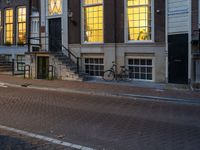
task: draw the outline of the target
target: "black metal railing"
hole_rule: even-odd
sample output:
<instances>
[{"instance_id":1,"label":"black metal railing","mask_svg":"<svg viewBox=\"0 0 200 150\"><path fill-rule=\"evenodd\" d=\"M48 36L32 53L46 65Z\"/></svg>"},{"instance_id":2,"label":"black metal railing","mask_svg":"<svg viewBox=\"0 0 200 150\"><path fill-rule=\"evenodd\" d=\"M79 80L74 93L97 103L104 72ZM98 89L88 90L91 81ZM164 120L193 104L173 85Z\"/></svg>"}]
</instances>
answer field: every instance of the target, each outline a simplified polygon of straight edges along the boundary
<instances>
[{"instance_id":1,"label":"black metal railing","mask_svg":"<svg viewBox=\"0 0 200 150\"><path fill-rule=\"evenodd\" d=\"M76 64L76 71L79 75L80 73L80 62L81 58L77 56L71 51L62 44L62 42L56 39L54 41L53 37L51 37L51 41L53 38L53 42L55 43L51 43L51 45L53 44L53 47L59 49L60 47L62 48L62 52L69 60L70 61ZM49 41L49 37L48 36L45 36L41 37L32 37L28 39L30 40L29 47L32 45L32 46L36 46L40 47L40 51L42 48L41 40L44 39ZM31 40L34 40L39 41L39 44L37 44L31 43ZM46 41L43 45L45 47L47 47ZM50 49L49 51L51 52Z\"/></svg>"},{"instance_id":2,"label":"black metal railing","mask_svg":"<svg viewBox=\"0 0 200 150\"><path fill-rule=\"evenodd\" d=\"M76 69L76 70L79 75L80 71L80 66L79 68L80 64L80 61L78 61L82 58L78 57L67 48L63 45L62 44L63 49L67 52L67 55L70 61L74 61L75 59L75 62L73 63L75 63L77 68Z\"/></svg>"},{"instance_id":3,"label":"black metal railing","mask_svg":"<svg viewBox=\"0 0 200 150\"><path fill-rule=\"evenodd\" d=\"M15 74L15 60L13 58L11 64L12 62L12 76L16 75Z\"/></svg>"}]
</instances>

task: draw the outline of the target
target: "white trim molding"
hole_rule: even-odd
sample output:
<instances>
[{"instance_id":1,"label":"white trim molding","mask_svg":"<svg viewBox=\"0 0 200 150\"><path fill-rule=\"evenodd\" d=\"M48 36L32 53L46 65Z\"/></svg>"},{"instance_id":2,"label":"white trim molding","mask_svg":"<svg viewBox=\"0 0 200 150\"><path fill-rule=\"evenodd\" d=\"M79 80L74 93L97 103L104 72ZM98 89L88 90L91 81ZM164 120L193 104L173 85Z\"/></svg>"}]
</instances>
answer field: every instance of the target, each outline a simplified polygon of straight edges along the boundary
<instances>
[{"instance_id":1,"label":"white trim molding","mask_svg":"<svg viewBox=\"0 0 200 150\"><path fill-rule=\"evenodd\" d=\"M154 0L151 0L151 40L138 40L136 41L132 40L128 40L128 23L127 8L127 0L124 0L124 39L125 43L154 43L155 41L155 34L154 36L155 32L155 26L154 23L155 25L154 17L155 19L154 6Z\"/></svg>"}]
</instances>

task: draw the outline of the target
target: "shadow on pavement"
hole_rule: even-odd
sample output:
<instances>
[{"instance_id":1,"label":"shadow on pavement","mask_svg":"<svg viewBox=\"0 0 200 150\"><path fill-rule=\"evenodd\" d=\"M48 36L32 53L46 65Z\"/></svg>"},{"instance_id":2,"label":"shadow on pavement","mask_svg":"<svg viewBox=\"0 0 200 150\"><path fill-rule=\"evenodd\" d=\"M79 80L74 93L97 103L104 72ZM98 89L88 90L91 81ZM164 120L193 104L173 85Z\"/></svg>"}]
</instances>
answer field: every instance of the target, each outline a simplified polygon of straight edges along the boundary
<instances>
[{"instance_id":1,"label":"shadow on pavement","mask_svg":"<svg viewBox=\"0 0 200 150\"><path fill-rule=\"evenodd\" d=\"M0 135L0 150L22 150L33 149L35 147L37 150L37 147L31 143L28 142L18 138L8 136Z\"/></svg>"}]
</instances>

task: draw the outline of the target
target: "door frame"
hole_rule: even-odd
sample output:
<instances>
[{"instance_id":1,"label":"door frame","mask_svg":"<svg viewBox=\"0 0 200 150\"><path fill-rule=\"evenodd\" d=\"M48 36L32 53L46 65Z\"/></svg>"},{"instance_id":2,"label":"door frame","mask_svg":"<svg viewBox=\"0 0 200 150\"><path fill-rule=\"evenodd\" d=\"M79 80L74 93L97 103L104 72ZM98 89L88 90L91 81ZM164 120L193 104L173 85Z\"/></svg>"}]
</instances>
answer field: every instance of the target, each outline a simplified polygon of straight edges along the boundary
<instances>
[{"instance_id":1,"label":"door frame","mask_svg":"<svg viewBox=\"0 0 200 150\"><path fill-rule=\"evenodd\" d=\"M37 74L36 72L36 78L39 79L47 79L48 77L48 75L45 77L44 78L42 74L42 77L39 77L39 66L38 68L39 64L39 58L46 58L44 59L48 60L48 66L49 64L49 56L43 55L45 56L42 55L40 56L36 56L36 61L37 59L36 64L36 70ZM46 71L48 72L48 68L49 69L47 65L46 67Z\"/></svg>"}]
</instances>

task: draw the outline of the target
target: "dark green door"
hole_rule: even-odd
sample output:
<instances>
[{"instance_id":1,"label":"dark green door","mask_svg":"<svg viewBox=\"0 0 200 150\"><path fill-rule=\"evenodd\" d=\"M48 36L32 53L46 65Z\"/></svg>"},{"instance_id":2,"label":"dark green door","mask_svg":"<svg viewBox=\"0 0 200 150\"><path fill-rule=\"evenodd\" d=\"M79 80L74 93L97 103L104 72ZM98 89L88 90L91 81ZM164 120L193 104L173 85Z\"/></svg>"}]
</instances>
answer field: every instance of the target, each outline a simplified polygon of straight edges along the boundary
<instances>
[{"instance_id":1,"label":"dark green door","mask_svg":"<svg viewBox=\"0 0 200 150\"><path fill-rule=\"evenodd\" d=\"M55 18L53 19L49 19L49 51L52 52L58 52L62 50L62 45L61 47L62 41L62 39L61 34L62 36L61 29L61 18Z\"/></svg>"},{"instance_id":2,"label":"dark green door","mask_svg":"<svg viewBox=\"0 0 200 150\"><path fill-rule=\"evenodd\" d=\"M186 84L188 83L188 34L182 34L178 35L170 35L169 38L169 67L169 83Z\"/></svg>"},{"instance_id":3,"label":"dark green door","mask_svg":"<svg viewBox=\"0 0 200 150\"><path fill-rule=\"evenodd\" d=\"M48 79L48 71L49 61L49 57L37 57L37 78L40 79Z\"/></svg>"}]
</instances>

